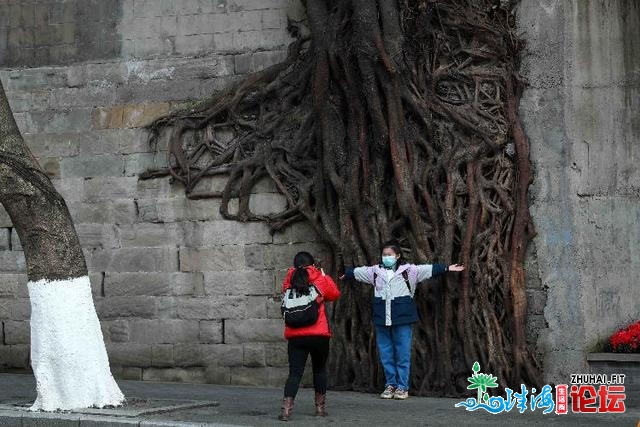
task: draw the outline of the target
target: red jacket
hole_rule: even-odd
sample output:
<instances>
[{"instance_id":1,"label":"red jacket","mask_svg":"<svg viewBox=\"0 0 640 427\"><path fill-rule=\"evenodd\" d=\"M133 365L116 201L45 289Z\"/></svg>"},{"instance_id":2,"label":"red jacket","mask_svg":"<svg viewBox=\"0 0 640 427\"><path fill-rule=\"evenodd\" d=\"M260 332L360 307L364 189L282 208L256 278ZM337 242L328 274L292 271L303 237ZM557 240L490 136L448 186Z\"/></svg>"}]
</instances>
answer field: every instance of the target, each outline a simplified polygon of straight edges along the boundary
<instances>
[{"instance_id":1,"label":"red jacket","mask_svg":"<svg viewBox=\"0 0 640 427\"><path fill-rule=\"evenodd\" d=\"M285 325L285 330L284 334L287 339L294 337L317 335L331 337L331 332L326 314L324 301L334 301L339 298L340 292L337 286L330 276L321 274L323 273L314 266L306 267L309 277L309 282L314 284L322 296L317 299L320 303L318 320L314 325L298 328L292 328ZM296 268L290 268L283 283L282 293L291 286L290 280Z\"/></svg>"}]
</instances>

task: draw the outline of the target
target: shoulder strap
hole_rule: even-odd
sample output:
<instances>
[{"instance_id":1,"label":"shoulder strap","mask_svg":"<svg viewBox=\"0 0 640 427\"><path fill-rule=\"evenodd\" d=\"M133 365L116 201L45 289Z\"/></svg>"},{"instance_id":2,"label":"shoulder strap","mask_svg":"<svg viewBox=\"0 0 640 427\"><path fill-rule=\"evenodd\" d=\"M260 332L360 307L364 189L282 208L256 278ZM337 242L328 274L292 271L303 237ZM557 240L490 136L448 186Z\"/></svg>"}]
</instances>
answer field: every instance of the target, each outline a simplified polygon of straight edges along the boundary
<instances>
[{"instance_id":1,"label":"shoulder strap","mask_svg":"<svg viewBox=\"0 0 640 427\"><path fill-rule=\"evenodd\" d=\"M409 271L405 270L401 273L410 293L412 293L412 292L409 279L408 272ZM374 270L373 277L373 281L374 285L375 285L377 277L377 274Z\"/></svg>"},{"instance_id":2,"label":"shoulder strap","mask_svg":"<svg viewBox=\"0 0 640 427\"><path fill-rule=\"evenodd\" d=\"M287 288L284 292L284 297L289 299L298 298L300 295L294 288L290 287L291 288ZM309 287L310 291L315 291L317 295L322 295L322 293L318 287L313 283L309 283Z\"/></svg>"},{"instance_id":3,"label":"shoulder strap","mask_svg":"<svg viewBox=\"0 0 640 427\"><path fill-rule=\"evenodd\" d=\"M412 292L409 279L408 271L406 270L405 270L401 273L408 288L410 292L411 294Z\"/></svg>"}]
</instances>

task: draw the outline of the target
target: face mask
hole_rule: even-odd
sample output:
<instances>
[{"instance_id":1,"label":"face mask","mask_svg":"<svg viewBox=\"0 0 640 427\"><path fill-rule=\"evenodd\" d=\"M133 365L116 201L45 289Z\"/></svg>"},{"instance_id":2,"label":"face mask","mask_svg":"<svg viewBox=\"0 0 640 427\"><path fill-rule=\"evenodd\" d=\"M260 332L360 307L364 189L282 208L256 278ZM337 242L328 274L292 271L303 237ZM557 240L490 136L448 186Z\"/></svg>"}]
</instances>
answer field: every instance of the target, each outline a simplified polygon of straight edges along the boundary
<instances>
[{"instance_id":1,"label":"face mask","mask_svg":"<svg viewBox=\"0 0 640 427\"><path fill-rule=\"evenodd\" d=\"M383 256L382 259L383 265L386 267L391 267L395 265L397 261L397 258L394 256Z\"/></svg>"}]
</instances>

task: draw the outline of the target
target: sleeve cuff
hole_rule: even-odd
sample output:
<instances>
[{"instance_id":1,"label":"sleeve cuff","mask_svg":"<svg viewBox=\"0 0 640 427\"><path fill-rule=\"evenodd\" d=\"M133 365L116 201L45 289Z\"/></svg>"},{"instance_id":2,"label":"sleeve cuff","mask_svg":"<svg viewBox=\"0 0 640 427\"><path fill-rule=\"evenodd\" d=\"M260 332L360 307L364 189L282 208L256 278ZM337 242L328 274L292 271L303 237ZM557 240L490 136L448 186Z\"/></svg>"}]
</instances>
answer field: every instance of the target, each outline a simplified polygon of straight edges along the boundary
<instances>
[{"instance_id":1,"label":"sleeve cuff","mask_svg":"<svg viewBox=\"0 0 640 427\"><path fill-rule=\"evenodd\" d=\"M432 269L432 277L435 277L443 274L447 272L448 270L448 265L444 264L433 264Z\"/></svg>"},{"instance_id":2,"label":"sleeve cuff","mask_svg":"<svg viewBox=\"0 0 640 427\"><path fill-rule=\"evenodd\" d=\"M354 272L355 268L353 267L347 267L346 269L345 267L344 273L345 279L355 279L355 275Z\"/></svg>"}]
</instances>

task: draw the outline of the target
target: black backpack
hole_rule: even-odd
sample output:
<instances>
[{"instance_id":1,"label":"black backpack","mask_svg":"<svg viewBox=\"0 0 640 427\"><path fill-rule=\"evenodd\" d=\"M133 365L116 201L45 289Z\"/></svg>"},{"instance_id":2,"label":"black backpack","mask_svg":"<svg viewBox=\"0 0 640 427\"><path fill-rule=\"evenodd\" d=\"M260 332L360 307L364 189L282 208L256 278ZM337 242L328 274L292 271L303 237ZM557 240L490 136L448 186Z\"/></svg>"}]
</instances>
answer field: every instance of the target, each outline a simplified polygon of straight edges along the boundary
<instances>
[{"instance_id":1,"label":"black backpack","mask_svg":"<svg viewBox=\"0 0 640 427\"><path fill-rule=\"evenodd\" d=\"M317 298L320 294L314 284L309 284L309 294L305 295L298 292L292 288L288 288L284 293L281 308L281 312L286 325L293 328L303 327L313 325L318 321L320 304L317 302Z\"/></svg>"}]
</instances>

